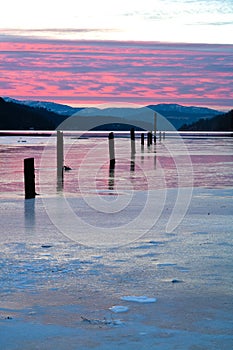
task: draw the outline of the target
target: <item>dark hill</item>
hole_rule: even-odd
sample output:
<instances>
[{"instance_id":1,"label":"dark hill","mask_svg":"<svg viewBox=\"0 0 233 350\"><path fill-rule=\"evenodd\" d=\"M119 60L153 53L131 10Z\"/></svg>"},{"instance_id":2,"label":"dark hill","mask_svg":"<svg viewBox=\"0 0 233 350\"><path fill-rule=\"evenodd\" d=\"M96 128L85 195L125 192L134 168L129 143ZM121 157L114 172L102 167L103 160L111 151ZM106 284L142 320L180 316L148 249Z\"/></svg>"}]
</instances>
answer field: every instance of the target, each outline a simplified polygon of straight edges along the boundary
<instances>
[{"instance_id":1,"label":"dark hill","mask_svg":"<svg viewBox=\"0 0 233 350\"><path fill-rule=\"evenodd\" d=\"M74 115L71 117L54 112L43 107L34 107L13 101L6 101L0 97L0 130L27 130L31 129L36 130L54 130L59 126L65 130L102 130L127 131L134 127L134 120L132 123L125 123L124 118L101 116L86 116ZM146 130L148 128L147 123L140 123L144 125ZM143 130L139 127L135 127L135 130ZM63 123L66 119L70 119L67 122Z\"/></svg>"},{"instance_id":2,"label":"dark hill","mask_svg":"<svg viewBox=\"0 0 233 350\"><path fill-rule=\"evenodd\" d=\"M11 102L7 102L2 98L0 96L0 130L27 130L31 129L38 130L54 130L65 118L53 112L49 111L44 108L35 108L24 105Z\"/></svg>"},{"instance_id":3,"label":"dark hill","mask_svg":"<svg viewBox=\"0 0 233 350\"><path fill-rule=\"evenodd\" d=\"M218 115L210 119L204 118L199 119L198 121L190 124L185 124L178 129L181 131L233 131L233 110L232 110L228 112L227 113Z\"/></svg>"}]
</instances>

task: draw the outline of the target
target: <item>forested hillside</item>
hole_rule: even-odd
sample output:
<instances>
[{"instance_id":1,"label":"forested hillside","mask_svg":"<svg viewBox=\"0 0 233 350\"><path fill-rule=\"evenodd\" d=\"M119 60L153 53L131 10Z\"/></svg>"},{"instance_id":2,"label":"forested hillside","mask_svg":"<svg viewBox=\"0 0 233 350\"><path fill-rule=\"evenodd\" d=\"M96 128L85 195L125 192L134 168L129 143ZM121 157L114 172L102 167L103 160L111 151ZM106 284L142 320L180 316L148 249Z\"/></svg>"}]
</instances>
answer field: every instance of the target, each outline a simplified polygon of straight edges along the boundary
<instances>
[{"instance_id":1,"label":"forested hillside","mask_svg":"<svg viewBox=\"0 0 233 350\"><path fill-rule=\"evenodd\" d=\"M181 131L233 131L233 110L230 111L224 114L218 115L212 118L208 119L202 118L196 122L189 124L185 124L181 127L178 129Z\"/></svg>"},{"instance_id":2,"label":"forested hillside","mask_svg":"<svg viewBox=\"0 0 233 350\"><path fill-rule=\"evenodd\" d=\"M65 118L61 116L44 108L35 108L24 105L11 102L7 102L2 98L0 96L0 130L27 130L31 129L38 130L54 130Z\"/></svg>"}]
</instances>

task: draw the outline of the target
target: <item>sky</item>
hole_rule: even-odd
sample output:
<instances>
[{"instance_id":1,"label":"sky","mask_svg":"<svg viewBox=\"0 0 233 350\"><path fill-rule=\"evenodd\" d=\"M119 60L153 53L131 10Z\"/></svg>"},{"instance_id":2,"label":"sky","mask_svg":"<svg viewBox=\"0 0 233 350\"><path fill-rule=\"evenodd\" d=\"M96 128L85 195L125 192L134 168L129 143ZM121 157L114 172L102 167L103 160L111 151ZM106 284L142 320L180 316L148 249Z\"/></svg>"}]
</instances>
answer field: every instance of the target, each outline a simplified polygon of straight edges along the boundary
<instances>
[{"instance_id":1,"label":"sky","mask_svg":"<svg viewBox=\"0 0 233 350\"><path fill-rule=\"evenodd\" d=\"M9 0L1 3L0 22L0 95L23 100L36 100L49 101L77 106L84 106L104 104L129 103L144 105L162 103L176 103L184 105L205 106L221 110L232 109L233 90L233 0L151 0L135 1L87 0L83 1L75 0L42 0L38 1L24 0L18 1Z\"/></svg>"}]
</instances>

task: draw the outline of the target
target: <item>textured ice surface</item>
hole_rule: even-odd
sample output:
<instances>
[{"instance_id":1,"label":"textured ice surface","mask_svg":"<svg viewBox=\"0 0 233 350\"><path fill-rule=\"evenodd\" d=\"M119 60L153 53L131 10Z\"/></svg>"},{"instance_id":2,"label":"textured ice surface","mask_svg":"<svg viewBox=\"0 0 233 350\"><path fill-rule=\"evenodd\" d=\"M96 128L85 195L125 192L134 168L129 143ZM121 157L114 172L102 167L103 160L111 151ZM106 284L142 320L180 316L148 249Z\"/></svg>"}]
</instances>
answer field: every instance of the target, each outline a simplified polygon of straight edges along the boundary
<instances>
[{"instance_id":1,"label":"textured ice surface","mask_svg":"<svg viewBox=\"0 0 233 350\"><path fill-rule=\"evenodd\" d=\"M45 142L37 138L33 147L29 147L30 142L11 144L7 149L1 144L0 190L0 348L9 350L22 349L91 349L176 349L232 349L232 249L233 215L232 138L204 139L200 142L186 141L193 163L195 185L187 211L172 233L165 230L177 197L176 167L166 149L166 143L157 146L156 161L153 151L146 150L144 155L138 150L136 157L143 171L133 172L126 160L118 163L114 177L108 171L108 167L101 167L95 183L97 190L89 187L88 176L95 161L94 157L87 165L87 178L83 178L84 192L89 199L86 203L80 194L78 171L83 155L97 141L87 140L83 150L79 143L67 153L67 164L72 167L72 172L66 173L63 191L54 183L55 163L51 157L54 147L46 159L47 167L41 167L39 161ZM60 208L61 201L65 199L75 215L79 216L87 226L72 225L81 240L73 241L52 223L44 204L44 198L66 219ZM26 156L36 156L36 180L40 172L44 173L40 196L33 200L23 200L23 185L22 159ZM126 224L137 218L140 212L140 203L146 203L147 191L154 191L156 202L148 212L151 216L158 216L156 222L147 230L148 222L141 220L126 228ZM113 206L116 199L121 196L122 203L132 197L133 201L118 213L100 212L89 205L97 197L102 197L102 207ZM122 296L131 297L156 297L157 303L120 302ZM111 307L130 306L129 312L121 312L121 327L111 327L119 322ZM165 184L166 195L160 216L156 210L161 202L160 194ZM179 155L183 159L182 151L172 140L167 140ZM109 236L108 228L116 225L119 234ZM153 188L146 188L145 171ZM121 141L120 148L126 146L126 141ZM72 223L68 221L66 225L67 230ZM180 170L186 172L184 163ZM100 234L99 228L107 229ZM125 244L113 246L120 241ZM88 230L89 225L97 230Z\"/></svg>"}]
</instances>

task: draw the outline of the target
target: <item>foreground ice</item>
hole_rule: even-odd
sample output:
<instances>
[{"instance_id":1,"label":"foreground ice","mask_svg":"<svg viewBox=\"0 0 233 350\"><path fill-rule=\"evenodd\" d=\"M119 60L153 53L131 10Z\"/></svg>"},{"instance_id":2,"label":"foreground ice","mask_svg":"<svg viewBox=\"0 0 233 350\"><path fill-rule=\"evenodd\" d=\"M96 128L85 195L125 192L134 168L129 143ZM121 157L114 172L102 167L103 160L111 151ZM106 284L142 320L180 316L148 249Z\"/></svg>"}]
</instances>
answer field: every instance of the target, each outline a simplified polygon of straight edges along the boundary
<instances>
[{"instance_id":1,"label":"foreground ice","mask_svg":"<svg viewBox=\"0 0 233 350\"><path fill-rule=\"evenodd\" d=\"M70 240L52 224L44 208L42 198L26 201L19 199L1 199L0 204L1 235L0 248L0 339L1 349L8 350L36 348L50 350L57 348L63 350L68 347L72 349L138 349L158 348L164 350L177 348L183 350L196 348L207 349L232 349L232 256L233 188L212 190L200 188L194 189L192 199L187 213L178 227L171 233L167 233L165 229L170 212L169 206L175 193L172 189L168 192L166 204L162 215L150 231L128 244L118 247L94 248L94 240L92 246L86 246ZM129 312L122 312L120 321L114 315L112 304L119 307L118 303L122 296L127 297L124 303L132 301ZM155 295L158 302L148 303L134 302L141 296L147 296L138 300L145 301ZM93 223L101 225L98 212L91 218ZM72 206L78 209L81 202L73 199Z\"/></svg>"},{"instance_id":2,"label":"foreground ice","mask_svg":"<svg viewBox=\"0 0 233 350\"><path fill-rule=\"evenodd\" d=\"M216 146L207 139L201 150L196 142L192 150L195 183L200 187L192 189L192 196L181 217L179 204L173 212L178 192L184 193L183 189L171 188L174 182L174 167L167 155L148 153L138 157L144 168L148 167L149 175L155 185L150 193L142 188L143 173L126 168L115 179L107 174L107 180L101 176L97 177L99 191L85 191L86 203L76 191L75 163L82 150L77 147L72 154L73 163L69 163L74 171L67 174L65 191L53 194L50 185L50 167L44 169L46 180L37 199L24 201L21 191L23 174L18 172L19 154L13 146L7 158L9 167L1 167L1 171L0 229L0 350L32 349L49 350L81 349L110 350L142 350L152 349L167 350L222 349L231 350L233 346L232 263L233 202L232 173L232 143L230 139L226 143L219 139ZM163 193L158 170L158 163L164 161L165 173L170 185ZM67 221L67 207L80 220ZM102 203L102 212L95 210L95 200L98 196ZM117 212L111 209L124 202L126 206ZM172 215L173 230L165 230ZM156 302L137 302L147 300L156 295ZM22 154L29 150L20 144ZM147 206L140 217L142 203ZM124 190L125 182L133 191ZM85 181L84 188L88 190L89 183ZM118 191L111 188L119 184ZM60 214L54 220L53 213ZM185 203L180 195L181 206ZM216 153L214 162L211 153ZM68 235L71 230L74 240ZM29 156L34 156L31 148ZM7 192L10 186L12 193ZM152 205L148 205L148 197Z\"/></svg>"}]
</instances>

